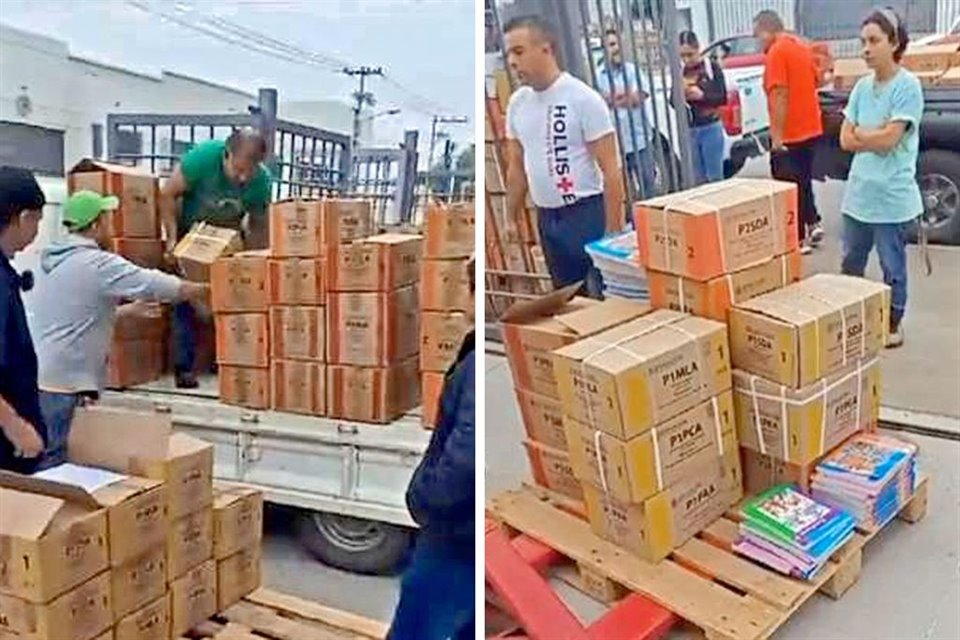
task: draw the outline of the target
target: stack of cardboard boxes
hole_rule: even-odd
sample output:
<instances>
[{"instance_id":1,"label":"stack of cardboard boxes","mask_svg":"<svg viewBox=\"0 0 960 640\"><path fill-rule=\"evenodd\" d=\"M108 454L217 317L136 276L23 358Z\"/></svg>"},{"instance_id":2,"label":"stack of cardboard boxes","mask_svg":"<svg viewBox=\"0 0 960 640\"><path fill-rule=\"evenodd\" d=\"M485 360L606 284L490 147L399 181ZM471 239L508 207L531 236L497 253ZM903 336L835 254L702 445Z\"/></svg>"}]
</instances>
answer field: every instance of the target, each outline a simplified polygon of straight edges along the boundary
<instances>
[{"instance_id":1,"label":"stack of cardboard boxes","mask_svg":"<svg viewBox=\"0 0 960 640\"><path fill-rule=\"evenodd\" d=\"M960 86L960 43L954 42L941 44L909 46L901 61L901 65L915 74L923 86L929 88ZM834 88L840 90L851 90L860 78L871 73L870 69L862 58L851 58L834 60L833 77Z\"/></svg>"},{"instance_id":2,"label":"stack of cardboard boxes","mask_svg":"<svg viewBox=\"0 0 960 640\"><path fill-rule=\"evenodd\" d=\"M270 341L268 312L270 301L267 251L250 251L218 259L210 266L211 304L215 317L220 395L223 401L253 408L264 409L270 406L270 389L269 348Z\"/></svg>"},{"instance_id":3,"label":"stack of cardboard boxes","mask_svg":"<svg viewBox=\"0 0 960 640\"><path fill-rule=\"evenodd\" d=\"M370 235L373 224L371 204L365 200L288 200L275 203L270 208L270 250L265 252L246 252L219 259L212 268L212 297L217 318L221 397L224 402L259 409L270 407L282 411L370 422L389 422L416 405L419 399L418 386L408 381L416 378L419 330L418 293L421 247L421 236L400 234Z\"/></svg>"},{"instance_id":4,"label":"stack of cardboard boxes","mask_svg":"<svg viewBox=\"0 0 960 640\"><path fill-rule=\"evenodd\" d=\"M859 430L875 428L879 415L879 353L884 347L889 320L890 290L885 285L864 279L831 274L819 274L795 284L736 305L730 312L731 354L734 367L734 393L738 430L743 449L745 485L749 493L758 492L778 482L795 482L806 488L817 460Z\"/></svg>"},{"instance_id":5,"label":"stack of cardboard boxes","mask_svg":"<svg viewBox=\"0 0 960 640\"><path fill-rule=\"evenodd\" d=\"M469 291L467 263L474 250L474 236L475 224L473 203L462 203L446 206L437 203L430 206L425 215L422 273L420 293L421 324L420 357L423 403L423 425L429 429L436 424L439 398L446 370L455 358L463 338L473 325L468 311L473 309L474 300Z\"/></svg>"},{"instance_id":6,"label":"stack of cardboard boxes","mask_svg":"<svg viewBox=\"0 0 960 640\"><path fill-rule=\"evenodd\" d=\"M112 250L139 265L151 268L160 268L163 253L157 204L158 194L158 178L134 168L85 159L73 167L68 174L68 189L70 193L85 190L119 197L120 207L108 217L108 225ZM122 388L155 380L162 375L165 358L165 338L169 324L166 314L157 309L153 312L143 315L135 319L119 315L108 358L107 387Z\"/></svg>"},{"instance_id":7,"label":"stack of cardboard boxes","mask_svg":"<svg viewBox=\"0 0 960 640\"><path fill-rule=\"evenodd\" d=\"M12 551L0 557L4 578L0 583L0 635L33 640L165 640L178 636L259 586L259 541L262 518L262 499L255 493L228 491L229 499L218 495L216 523L221 527L214 532L211 445L169 431L169 422L159 417L146 425L127 412L98 409L78 411L71 435L69 463L32 477L0 473L0 548ZM221 582L230 586L218 597L218 567Z\"/></svg>"},{"instance_id":8,"label":"stack of cardboard boxes","mask_svg":"<svg viewBox=\"0 0 960 640\"><path fill-rule=\"evenodd\" d=\"M330 417L386 424L417 405L420 398L417 370L420 321L418 306L421 246L421 236L402 234L382 234L352 244L332 247L328 264L328 363L327 382L329 403L328 412Z\"/></svg>"},{"instance_id":9,"label":"stack of cardboard boxes","mask_svg":"<svg viewBox=\"0 0 960 640\"><path fill-rule=\"evenodd\" d=\"M636 302L613 299L602 302L574 296L578 288L574 285L539 298L516 303L500 318L506 352L511 369L526 435L525 443L534 482L543 487L578 501L583 501L583 490L574 475L563 419L564 411L552 353L583 338L639 317L648 312L650 307Z\"/></svg>"}]
</instances>

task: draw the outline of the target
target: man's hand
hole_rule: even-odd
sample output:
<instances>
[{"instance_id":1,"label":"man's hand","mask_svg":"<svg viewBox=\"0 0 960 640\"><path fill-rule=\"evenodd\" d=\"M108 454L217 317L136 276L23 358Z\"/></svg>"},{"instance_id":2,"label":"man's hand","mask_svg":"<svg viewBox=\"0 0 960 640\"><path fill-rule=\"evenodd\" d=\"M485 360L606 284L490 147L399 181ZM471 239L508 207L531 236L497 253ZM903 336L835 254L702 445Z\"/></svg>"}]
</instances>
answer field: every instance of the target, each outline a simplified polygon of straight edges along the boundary
<instances>
[{"instance_id":1,"label":"man's hand","mask_svg":"<svg viewBox=\"0 0 960 640\"><path fill-rule=\"evenodd\" d=\"M687 100L692 102L701 101L704 97L704 93L702 89L698 86L694 85L690 85L685 88L685 95Z\"/></svg>"},{"instance_id":2,"label":"man's hand","mask_svg":"<svg viewBox=\"0 0 960 640\"><path fill-rule=\"evenodd\" d=\"M36 428L27 421L18 417L7 425L3 425L3 430L6 436L13 445L17 456L27 458L36 458L44 451L44 444Z\"/></svg>"},{"instance_id":3,"label":"man's hand","mask_svg":"<svg viewBox=\"0 0 960 640\"><path fill-rule=\"evenodd\" d=\"M209 306L210 290L210 286L205 283L197 283L184 280L180 286L180 298L195 305L205 306Z\"/></svg>"}]
</instances>

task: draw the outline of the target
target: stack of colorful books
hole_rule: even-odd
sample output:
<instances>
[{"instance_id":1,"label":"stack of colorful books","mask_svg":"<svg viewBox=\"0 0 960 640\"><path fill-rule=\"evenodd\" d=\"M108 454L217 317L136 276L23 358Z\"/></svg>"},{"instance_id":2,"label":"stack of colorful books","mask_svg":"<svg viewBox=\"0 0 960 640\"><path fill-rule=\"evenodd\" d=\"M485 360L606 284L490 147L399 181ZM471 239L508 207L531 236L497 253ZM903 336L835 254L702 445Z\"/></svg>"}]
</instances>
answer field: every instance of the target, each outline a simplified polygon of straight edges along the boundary
<instances>
[{"instance_id":1,"label":"stack of colorful books","mask_svg":"<svg viewBox=\"0 0 960 640\"><path fill-rule=\"evenodd\" d=\"M873 433L863 433L853 437L829 454L817 465L811 481L812 496L819 501L852 514L860 526L870 528L882 527L894 517L913 494L916 482L916 445L890 436Z\"/></svg>"},{"instance_id":2,"label":"stack of colorful books","mask_svg":"<svg viewBox=\"0 0 960 640\"><path fill-rule=\"evenodd\" d=\"M802 579L811 579L827 563L831 555L853 536L855 521L852 516L840 510L821 504L802 493L794 485L780 484L749 500L742 508L743 520L740 525L739 536L733 547L735 551L781 573Z\"/></svg>"}]
</instances>

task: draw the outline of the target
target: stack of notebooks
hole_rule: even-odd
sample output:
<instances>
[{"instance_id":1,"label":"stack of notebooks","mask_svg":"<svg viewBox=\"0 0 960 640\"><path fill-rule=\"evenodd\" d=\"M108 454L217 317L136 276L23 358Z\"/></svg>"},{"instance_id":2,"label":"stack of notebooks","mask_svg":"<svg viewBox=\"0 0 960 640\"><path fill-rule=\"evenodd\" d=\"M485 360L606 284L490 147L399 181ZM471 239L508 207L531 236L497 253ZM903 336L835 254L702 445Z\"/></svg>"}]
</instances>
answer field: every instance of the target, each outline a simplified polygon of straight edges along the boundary
<instances>
[{"instance_id":1,"label":"stack of notebooks","mask_svg":"<svg viewBox=\"0 0 960 640\"><path fill-rule=\"evenodd\" d=\"M783 574L802 579L811 579L827 563L831 555L853 536L856 523L852 516L840 510L821 504L802 493L794 485L782 484L765 491L747 502L742 509L744 520L740 523L739 536L733 547L735 551Z\"/></svg>"},{"instance_id":2,"label":"stack of notebooks","mask_svg":"<svg viewBox=\"0 0 960 640\"><path fill-rule=\"evenodd\" d=\"M894 517L913 494L916 481L916 445L893 437L872 433L857 434L828 455L817 465L811 481L812 496L819 501L852 514L860 526L872 529L882 527Z\"/></svg>"},{"instance_id":3,"label":"stack of notebooks","mask_svg":"<svg viewBox=\"0 0 960 640\"><path fill-rule=\"evenodd\" d=\"M634 230L630 229L620 233L606 237L588 244L585 249L603 278L605 297L615 297L632 299L642 301L648 301L650 296L645 272L638 260L637 235Z\"/></svg>"}]
</instances>

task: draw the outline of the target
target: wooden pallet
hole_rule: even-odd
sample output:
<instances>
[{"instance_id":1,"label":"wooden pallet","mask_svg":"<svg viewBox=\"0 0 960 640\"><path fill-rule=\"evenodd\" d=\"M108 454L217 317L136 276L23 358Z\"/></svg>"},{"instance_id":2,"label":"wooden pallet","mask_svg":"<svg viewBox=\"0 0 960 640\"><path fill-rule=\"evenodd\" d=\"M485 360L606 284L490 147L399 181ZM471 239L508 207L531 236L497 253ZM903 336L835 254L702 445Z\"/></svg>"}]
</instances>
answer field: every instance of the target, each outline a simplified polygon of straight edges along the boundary
<instances>
[{"instance_id":1,"label":"wooden pallet","mask_svg":"<svg viewBox=\"0 0 960 640\"><path fill-rule=\"evenodd\" d=\"M386 636L387 626L382 623L291 596L266 589L259 589L228 609L188 632L181 640L382 640Z\"/></svg>"},{"instance_id":2,"label":"wooden pallet","mask_svg":"<svg viewBox=\"0 0 960 640\"><path fill-rule=\"evenodd\" d=\"M729 548L737 534L737 524L730 514L718 520L696 537L675 550L668 559L654 565L595 535L586 522L552 503L549 496L521 489L504 493L489 502L489 513L507 527L546 544L575 563L578 572L569 582L601 601L610 602L630 592L638 592L701 629L708 640L767 640L817 591L838 599L859 579L864 548L880 531L859 530L851 541L835 553L830 562L811 582L786 577L733 553ZM928 478L923 476L918 482L915 494L900 510L899 518L911 523L920 520L926 514Z\"/></svg>"}]
</instances>

